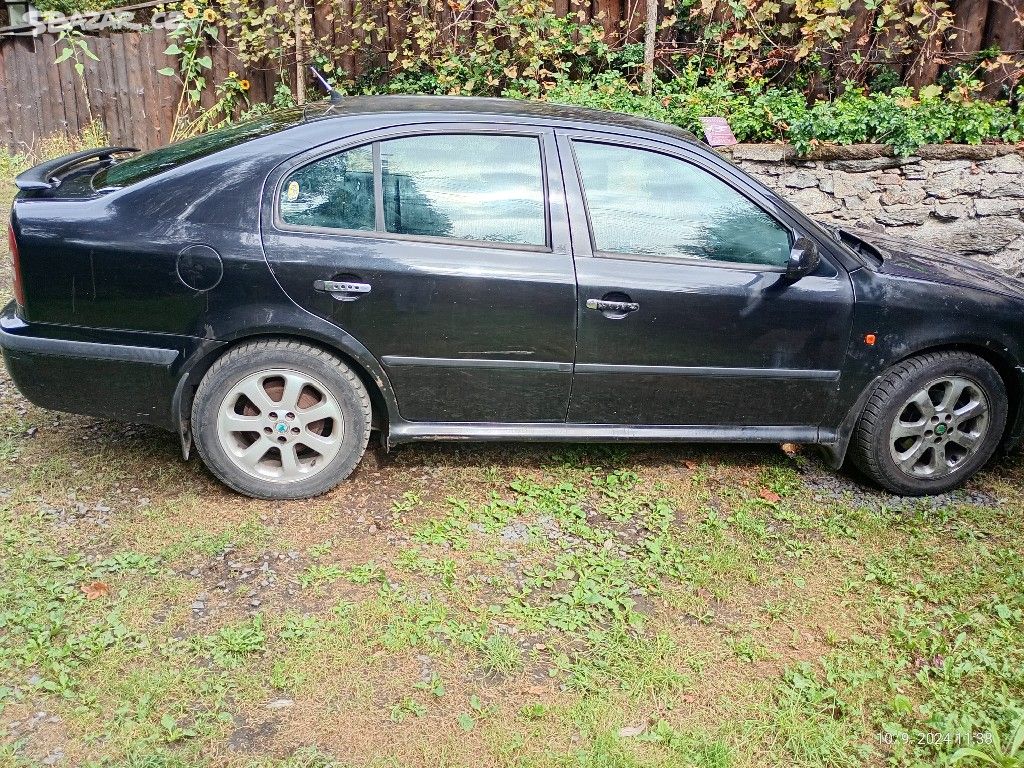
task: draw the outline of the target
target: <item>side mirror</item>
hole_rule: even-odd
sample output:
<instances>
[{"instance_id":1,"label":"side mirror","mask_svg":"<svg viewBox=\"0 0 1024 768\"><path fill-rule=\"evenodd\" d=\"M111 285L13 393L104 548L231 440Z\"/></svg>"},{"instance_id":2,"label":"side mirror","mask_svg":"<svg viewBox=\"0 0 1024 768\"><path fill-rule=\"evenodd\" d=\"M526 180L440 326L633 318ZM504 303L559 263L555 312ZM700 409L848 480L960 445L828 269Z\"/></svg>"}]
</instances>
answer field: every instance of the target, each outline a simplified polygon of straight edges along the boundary
<instances>
[{"instance_id":1,"label":"side mirror","mask_svg":"<svg viewBox=\"0 0 1024 768\"><path fill-rule=\"evenodd\" d=\"M785 274L788 281L795 281L815 271L820 263L820 256L816 243L807 237L799 237L795 242L788 261Z\"/></svg>"}]
</instances>

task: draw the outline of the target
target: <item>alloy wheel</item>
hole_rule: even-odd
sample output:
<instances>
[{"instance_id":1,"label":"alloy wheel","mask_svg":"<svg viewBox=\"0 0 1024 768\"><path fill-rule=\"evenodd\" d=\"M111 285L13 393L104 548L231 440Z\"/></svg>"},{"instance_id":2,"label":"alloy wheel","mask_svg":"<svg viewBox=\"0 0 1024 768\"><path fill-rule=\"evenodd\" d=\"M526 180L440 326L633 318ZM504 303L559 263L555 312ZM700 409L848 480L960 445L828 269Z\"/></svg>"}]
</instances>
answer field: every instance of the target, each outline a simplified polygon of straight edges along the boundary
<instances>
[{"instance_id":1,"label":"alloy wheel","mask_svg":"<svg viewBox=\"0 0 1024 768\"><path fill-rule=\"evenodd\" d=\"M309 375L291 369L269 369L252 374L240 380L225 396L218 411L218 437L228 456L244 472L261 479L284 483L305 479L325 468L337 454L343 442L345 424L340 406L328 388Z\"/></svg>"},{"instance_id":2,"label":"alloy wheel","mask_svg":"<svg viewBox=\"0 0 1024 768\"><path fill-rule=\"evenodd\" d=\"M890 454L894 462L905 474L920 478L941 478L956 471L981 449L989 425L990 403L986 394L976 382L962 376L945 376L932 381L908 398L898 412L889 433Z\"/></svg>"}]
</instances>

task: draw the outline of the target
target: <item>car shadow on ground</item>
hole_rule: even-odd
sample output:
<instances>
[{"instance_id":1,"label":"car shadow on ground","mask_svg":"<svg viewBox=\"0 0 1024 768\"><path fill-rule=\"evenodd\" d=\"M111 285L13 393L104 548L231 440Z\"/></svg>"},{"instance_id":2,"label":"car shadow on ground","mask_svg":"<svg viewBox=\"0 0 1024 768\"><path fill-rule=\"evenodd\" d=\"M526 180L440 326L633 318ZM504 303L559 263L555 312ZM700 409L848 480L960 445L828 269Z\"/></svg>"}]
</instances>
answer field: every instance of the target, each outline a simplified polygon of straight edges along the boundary
<instances>
[{"instance_id":1,"label":"car shadow on ground","mask_svg":"<svg viewBox=\"0 0 1024 768\"><path fill-rule=\"evenodd\" d=\"M770 466L788 466L796 471L808 492L822 501L841 501L846 504L893 510L961 504L999 505L998 484L1011 481L1024 470L1024 460L1019 452L995 457L986 469L961 489L931 497L898 497L874 486L849 461L838 472L830 469L815 446L800 446L796 456L785 455L780 446L694 443L518 443L428 442L383 449L379 432L374 432L362 461L345 486L376 486L388 497L395 491L389 476L416 476L425 473L456 472L470 477L498 467L505 473L544 471L563 464L611 469L629 467L671 473L706 465L721 470L749 470L752 475ZM159 428L68 416L32 434L36 438L62 428L72 439L62 440L62 454L71 462L84 462L114 451L130 461L133 454L147 465L149 478L176 478L183 487L194 488L196 482L204 483L203 493L234 495L204 468L193 450L189 462L183 462L178 437Z\"/></svg>"}]
</instances>

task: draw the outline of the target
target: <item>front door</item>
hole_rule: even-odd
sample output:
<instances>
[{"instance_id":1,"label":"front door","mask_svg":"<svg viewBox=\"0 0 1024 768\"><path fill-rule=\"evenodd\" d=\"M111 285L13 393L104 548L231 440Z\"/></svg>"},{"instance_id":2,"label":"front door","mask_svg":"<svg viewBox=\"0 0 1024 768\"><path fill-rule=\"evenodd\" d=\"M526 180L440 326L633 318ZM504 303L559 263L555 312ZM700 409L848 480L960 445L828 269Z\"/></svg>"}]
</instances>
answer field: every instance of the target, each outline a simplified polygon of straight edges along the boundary
<instances>
[{"instance_id":1,"label":"front door","mask_svg":"<svg viewBox=\"0 0 1024 768\"><path fill-rule=\"evenodd\" d=\"M382 135L299 160L277 175L273 219L264 226L263 239L268 261L285 290L300 305L340 326L368 348L383 363L397 397L400 414L407 420L433 422L563 422L567 411L575 340L575 279L553 134L545 129L505 132L487 127L461 129L435 126Z\"/></svg>"},{"instance_id":2,"label":"front door","mask_svg":"<svg viewBox=\"0 0 1024 768\"><path fill-rule=\"evenodd\" d=\"M558 137L570 202L578 284L578 345L569 422L594 424L728 426L817 426L830 397L835 393L849 335L853 297L847 275L824 257L818 271L794 283L784 280L784 268L796 233L753 185L696 152L652 142L614 142L604 137L569 132Z\"/></svg>"}]
</instances>

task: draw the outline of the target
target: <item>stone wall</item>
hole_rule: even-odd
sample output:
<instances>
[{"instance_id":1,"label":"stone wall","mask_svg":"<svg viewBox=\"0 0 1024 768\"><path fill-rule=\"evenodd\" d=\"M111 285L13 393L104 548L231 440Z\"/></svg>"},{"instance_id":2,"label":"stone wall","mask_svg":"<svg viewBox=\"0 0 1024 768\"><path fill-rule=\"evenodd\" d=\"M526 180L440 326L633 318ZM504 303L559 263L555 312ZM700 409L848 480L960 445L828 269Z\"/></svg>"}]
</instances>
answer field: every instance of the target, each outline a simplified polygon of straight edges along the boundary
<instances>
[{"instance_id":1,"label":"stone wall","mask_svg":"<svg viewBox=\"0 0 1024 768\"><path fill-rule=\"evenodd\" d=\"M814 218L831 223L883 231L894 236L908 237L995 264L1014 276L1024 276L1024 155L1021 148L995 145L978 146L940 145L922 147L917 155L905 158L894 157L883 145L863 145L829 148L802 159L785 145L740 145L723 150L739 165Z\"/></svg>"}]
</instances>

